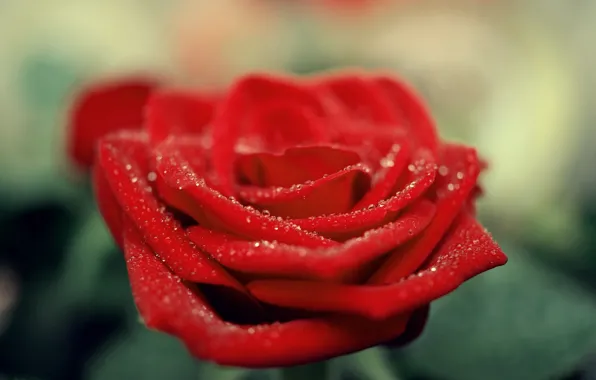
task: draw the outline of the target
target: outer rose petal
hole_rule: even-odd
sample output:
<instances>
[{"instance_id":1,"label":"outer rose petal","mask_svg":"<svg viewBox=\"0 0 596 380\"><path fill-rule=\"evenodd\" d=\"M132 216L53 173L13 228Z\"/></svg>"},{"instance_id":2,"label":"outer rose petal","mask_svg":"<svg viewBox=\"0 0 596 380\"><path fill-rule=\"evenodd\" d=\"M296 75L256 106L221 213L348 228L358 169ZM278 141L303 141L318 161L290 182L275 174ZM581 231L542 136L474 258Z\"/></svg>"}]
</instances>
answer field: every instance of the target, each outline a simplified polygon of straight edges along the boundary
<instances>
[{"instance_id":1,"label":"outer rose petal","mask_svg":"<svg viewBox=\"0 0 596 380\"><path fill-rule=\"evenodd\" d=\"M419 337L423 332L430 313L430 305L426 305L413 312L410 318L406 327L406 330L403 334L396 338L384 343L384 345L390 348L398 348L407 345Z\"/></svg>"},{"instance_id":2,"label":"outer rose petal","mask_svg":"<svg viewBox=\"0 0 596 380\"><path fill-rule=\"evenodd\" d=\"M429 224L434 215L435 207L430 201L423 201L414 205L395 221L375 230L367 231L364 236L352 239L337 247L308 249L308 248L264 241L246 241L237 239L231 236L195 226L188 229L189 238L225 266L241 272L270 275L287 278L312 279L338 281L351 280L363 266L423 232L424 228Z\"/></svg>"},{"instance_id":3,"label":"outer rose petal","mask_svg":"<svg viewBox=\"0 0 596 380\"><path fill-rule=\"evenodd\" d=\"M357 314L368 318L380 320L417 308L445 295L455 289L463 282L476 275L494 267L505 264L507 259L498 246L480 224L470 215L463 213L456 220L453 227L425 269L397 283L388 285L347 285L315 282L280 280L260 280L249 283L248 288L255 297L262 301L281 306L310 310Z\"/></svg>"},{"instance_id":4,"label":"outer rose petal","mask_svg":"<svg viewBox=\"0 0 596 380\"><path fill-rule=\"evenodd\" d=\"M147 123L146 127L148 131L150 140L153 145L157 145L168 137L174 135L200 135L213 118L216 107L218 103L218 97L214 95L201 95L179 91L161 91L155 93L149 98L147 106Z\"/></svg>"},{"instance_id":5,"label":"outer rose petal","mask_svg":"<svg viewBox=\"0 0 596 380\"><path fill-rule=\"evenodd\" d=\"M464 206L475 185L480 172L480 164L475 150L464 146L447 144L442 147L442 165L439 169L439 175L434 190L437 200L437 206L436 217L428 228L423 236L419 237L407 245L396 250L369 280L369 283L382 284L395 282L412 273L423 264L449 228L457 215Z\"/></svg>"},{"instance_id":6,"label":"outer rose petal","mask_svg":"<svg viewBox=\"0 0 596 380\"><path fill-rule=\"evenodd\" d=\"M148 171L143 169L147 161L147 136L140 133L124 136L115 136L104 140L100 143L99 156L99 167L102 171L113 193L114 197L124 212L137 227L147 242L164 261L172 271L185 280L201 283L228 286L241 292L245 292L244 288L221 267L193 245L187 238L183 229L178 221L166 211L165 206L157 200L147 179Z\"/></svg>"},{"instance_id":7,"label":"outer rose petal","mask_svg":"<svg viewBox=\"0 0 596 380\"><path fill-rule=\"evenodd\" d=\"M143 242L134 229L127 229L125 236L125 255L135 302L147 326L179 337L196 357L223 365L250 367L272 367L297 365L329 358L361 350L397 337L403 332L409 315L393 317L381 322L345 316L334 316L265 325L239 326L222 321L214 312L199 292L189 287L166 268Z\"/></svg>"},{"instance_id":8,"label":"outer rose petal","mask_svg":"<svg viewBox=\"0 0 596 380\"><path fill-rule=\"evenodd\" d=\"M89 89L77 100L72 109L69 130L68 152L71 157L77 164L83 167L89 167L93 164L95 152L95 145L100 138L112 132L128 129L141 129L144 116L144 106L150 94L156 87L156 83L150 80L138 78L127 78Z\"/></svg>"},{"instance_id":9,"label":"outer rose petal","mask_svg":"<svg viewBox=\"0 0 596 380\"><path fill-rule=\"evenodd\" d=\"M408 131L408 135L413 142L415 147L424 147L436 154L439 148L439 138L436 132L435 125L428 111L418 95L406 84L388 76L374 78L378 86L385 94L386 99L392 101L395 109L401 113L401 118L403 125Z\"/></svg>"}]
</instances>

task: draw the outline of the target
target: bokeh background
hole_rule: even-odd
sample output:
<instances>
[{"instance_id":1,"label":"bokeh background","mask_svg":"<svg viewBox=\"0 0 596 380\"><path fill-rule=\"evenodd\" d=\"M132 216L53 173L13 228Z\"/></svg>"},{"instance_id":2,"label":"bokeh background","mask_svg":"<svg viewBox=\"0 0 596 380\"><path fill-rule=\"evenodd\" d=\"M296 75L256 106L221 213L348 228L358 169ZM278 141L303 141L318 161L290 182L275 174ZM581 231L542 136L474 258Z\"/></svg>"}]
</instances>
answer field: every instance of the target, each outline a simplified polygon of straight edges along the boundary
<instances>
[{"instance_id":1,"label":"bokeh background","mask_svg":"<svg viewBox=\"0 0 596 380\"><path fill-rule=\"evenodd\" d=\"M284 0L4 0L0 2L0 379L73 379L276 379L276 370L248 372L233 368L220 368L191 359L177 340L145 329L139 322L130 294L125 266L95 207L87 179L72 167L65 156L65 136L69 110L78 93L92 83L136 75L201 88L221 88L242 72L258 70L288 71L305 74L333 68L360 66L392 70L411 81L428 102L444 136L476 145L492 166L482 179L486 192L479 215L510 257L508 264L476 278L433 305L430 322L420 339L401 351L373 349L329 362L329 378L384 380L581 380L596 379L596 118L596 2L591 0Z\"/></svg>"}]
</instances>

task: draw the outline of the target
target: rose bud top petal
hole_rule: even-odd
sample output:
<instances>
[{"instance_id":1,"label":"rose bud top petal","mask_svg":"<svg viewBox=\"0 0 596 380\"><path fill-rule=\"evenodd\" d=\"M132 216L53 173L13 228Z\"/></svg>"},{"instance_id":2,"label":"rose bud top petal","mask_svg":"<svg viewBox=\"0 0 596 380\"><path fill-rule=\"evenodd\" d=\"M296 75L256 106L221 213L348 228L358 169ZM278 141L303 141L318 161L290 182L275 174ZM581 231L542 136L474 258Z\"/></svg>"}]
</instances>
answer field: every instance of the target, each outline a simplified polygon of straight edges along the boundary
<instances>
[{"instance_id":1,"label":"rose bud top petal","mask_svg":"<svg viewBox=\"0 0 596 380\"><path fill-rule=\"evenodd\" d=\"M82 102L100 98L100 106L74 108L72 140L77 159L94 157L93 178L98 206L116 242L124 250L135 302L146 325L180 338L195 357L227 365L250 367L273 367L297 365L350 353L380 344L404 345L422 333L430 303L457 288L468 279L508 260L474 216L475 202L480 193L479 174L486 165L472 148L442 141L422 100L403 83L391 77L358 72L297 78L253 74L242 78L219 95L162 89L151 94L152 87L121 86L133 94L134 101L122 101L120 89L82 95ZM103 113L101 128L94 120L94 111Z\"/></svg>"}]
</instances>

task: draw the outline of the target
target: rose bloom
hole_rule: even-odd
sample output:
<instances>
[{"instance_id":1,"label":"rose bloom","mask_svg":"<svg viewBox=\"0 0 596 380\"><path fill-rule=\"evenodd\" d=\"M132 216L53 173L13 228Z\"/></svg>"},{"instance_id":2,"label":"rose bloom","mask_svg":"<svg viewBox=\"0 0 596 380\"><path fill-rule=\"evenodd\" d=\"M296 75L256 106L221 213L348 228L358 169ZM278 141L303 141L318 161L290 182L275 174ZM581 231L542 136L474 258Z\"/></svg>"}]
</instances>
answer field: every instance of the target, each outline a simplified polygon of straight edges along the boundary
<instances>
[{"instance_id":1,"label":"rose bloom","mask_svg":"<svg viewBox=\"0 0 596 380\"><path fill-rule=\"evenodd\" d=\"M256 74L242 77L221 95L162 88L141 80L107 83L83 93L73 108L69 153L82 166L93 166L93 179L99 208L115 240L123 250L136 304L146 326L179 337L195 357L227 365L250 367L290 366L325 359L382 344L403 345L422 332L430 302L451 292L468 279L508 260L475 217L474 201L479 192L477 180L484 165L473 148L441 140L421 99L404 83L386 75L348 72L307 78L297 78Z\"/></svg>"}]
</instances>

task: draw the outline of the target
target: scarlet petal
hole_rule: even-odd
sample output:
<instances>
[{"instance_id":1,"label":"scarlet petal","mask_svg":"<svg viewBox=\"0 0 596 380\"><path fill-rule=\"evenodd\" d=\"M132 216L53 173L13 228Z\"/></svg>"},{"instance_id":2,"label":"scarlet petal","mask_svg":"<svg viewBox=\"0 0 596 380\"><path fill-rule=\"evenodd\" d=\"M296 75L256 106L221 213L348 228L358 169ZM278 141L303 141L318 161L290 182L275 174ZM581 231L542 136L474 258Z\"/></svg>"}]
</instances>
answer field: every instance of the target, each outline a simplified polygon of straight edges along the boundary
<instances>
[{"instance_id":1,"label":"scarlet petal","mask_svg":"<svg viewBox=\"0 0 596 380\"><path fill-rule=\"evenodd\" d=\"M354 210L362 209L371 204L375 204L387 198L395 188L399 178L403 171L407 166L410 155L409 149L407 145L394 145L394 148L388 152L386 156L381 161L382 169L375 174L374 183L372 189L354 206Z\"/></svg>"},{"instance_id":2,"label":"scarlet petal","mask_svg":"<svg viewBox=\"0 0 596 380\"><path fill-rule=\"evenodd\" d=\"M223 265L241 272L279 276L287 278L314 279L338 281L348 279L365 264L420 234L429 223L434 215L435 206L430 202L423 201L415 205L396 221L375 230L368 231L364 236L349 240L340 246L328 248L308 248L264 241L244 241L225 234L219 233L197 226L189 227L188 232L189 238Z\"/></svg>"},{"instance_id":3,"label":"scarlet petal","mask_svg":"<svg viewBox=\"0 0 596 380\"><path fill-rule=\"evenodd\" d=\"M454 223L454 227L444 240L429 265L423 270L397 283L386 285L348 285L314 282L282 280L266 280L250 282L247 286L251 293L261 301L281 306L317 311L323 311L354 314L377 320L382 320L420 307L451 292L468 279L491 268L505 264L507 259L498 246L473 217L463 212Z\"/></svg>"},{"instance_id":4,"label":"scarlet petal","mask_svg":"<svg viewBox=\"0 0 596 380\"><path fill-rule=\"evenodd\" d=\"M418 338L423 332L427 322L429 315L430 309L430 305L427 305L420 308L413 312L406 326L406 330L403 334L396 338L384 343L383 345L392 348L398 348L407 345Z\"/></svg>"},{"instance_id":5,"label":"scarlet petal","mask_svg":"<svg viewBox=\"0 0 596 380\"><path fill-rule=\"evenodd\" d=\"M397 337L403 332L409 315L401 315L379 322L344 316L336 316L264 325L240 326L222 321L197 290L188 287L165 267L142 241L138 235L126 233L125 254L133 293L136 305L147 326L179 337L196 357L223 365L250 367L273 367L297 365L325 359L361 350Z\"/></svg>"},{"instance_id":6,"label":"scarlet petal","mask_svg":"<svg viewBox=\"0 0 596 380\"><path fill-rule=\"evenodd\" d=\"M145 167L148 161L147 142L146 135L139 133L135 135L121 136L115 136L101 140L99 154L99 165L116 199L124 212L136 226L143 237L153 249L175 274L186 280L194 282L227 286L244 292L243 287L222 268L203 253L195 248L186 236L184 231L179 222L166 211L166 207L157 200L147 179L148 172Z\"/></svg>"},{"instance_id":7,"label":"scarlet petal","mask_svg":"<svg viewBox=\"0 0 596 380\"><path fill-rule=\"evenodd\" d=\"M369 169L361 164L361 158L356 152L337 146L302 146L288 149L281 154L264 153L240 155L237 161L237 174L243 181L257 186L239 186L238 195L247 202L261 209L265 209L277 216L298 218L345 212L349 211L353 205L370 187Z\"/></svg>"},{"instance_id":8,"label":"scarlet petal","mask_svg":"<svg viewBox=\"0 0 596 380\"><path fill-rule=\"evenodd\" d=\"M100 138L112 132L127 129L141 129L144 115L144 107L150 94L156 88L156 83L150 80L143 79L125 78L125 79L103 84L89 89L77 100L72 109L69 130L68 153L75 163L85 168L89 167L94 163L95 145Z\"/></svg>"},{"instance_id":9,"label":"scarlet petal","mask_svg":"<svg viewBox=\"0 0 596 380\"><path fill-rule=\"evenodd\" d=\"M368 281L372 284L382 284L393 283L410 274L421 266L445 234L460 211L474 188L480 171L480 166L478 158L474 149L462 146L447 144L442 149L442 164L439 169L439 176L434 188L437 205L436 216L424 234L407 245L396 250L376 273Z\"/></svg>"},{"instance_id":10,"label":"scarlet petal","mask_svg":"<svg viewBox=\"0 0 596 380\"><path fill-rule=\"evenodd\" d=\"M215 172L220 179L224 195L229 196L233 195L235 151L235 147L240 137L256 137L269 135L271 131L261 130L262 127L272 128L270 124L263 125L250 123L251 113L263 108L269 104L282 102L289 103L308 109L313 117L323 117L325 112L316 95L298 82L285 78L279 78L263 75L244 76L231 90L228 96L224 101L214 121L213 134L213 159ZM279 146L283 148L288 146Z\"/></svg>"},{"instance_id":11,"label":"scarlet petal","mask_svg":"<svg viewBox=\"0 0 596 380\"><path fill-rule=\"evenodd\" d=\"M314 144L327 140L328 129L320 116L318 116L313 112L308 104L296 104L283 98L279 101L274 101L262 105L252 112L251 116L247 122L247 130L252 132L259 137L261 149L268 151L279 151L287 147L310 144Z\"/></svg>"},{"instance_id":12,"label":"scarlet petal","mask_svg":"<svg viewBox=\"0 0 596 380\"><path fill-rule=\"evenodd\" d=\"M348 120L358 123L364 123L369 128L384 128L389 126L396 127L400 121L400 116L390 100L386 98L384 92L379 89L373 81L368 78L354 74L345 74L327 78L320 84L343 106L343 114L347 116Z\"/></svg>"},{"instance_id":13,"label":"scarlet petal","mask_svg":"<svg viewBox=\"0 0 596 380\"><path fill-rule=\"evenodd\" d=\"M391 77L383 76L383 77L374 78L378 88L385 94L385 98L392 102L394 109L398 111L401 115L401 126L406 129L413 142L414 147L423 147L430 150L436 154L439 148L439 140L434 123L429 112L419 96L406 84Z\"/></svg>"},{"instance_id":14,"label":"scarlet petal","mask_svg":"<svg viewBox=\"0 0 596 380\"><path fill-rule=\"evenodd\" d=\"M147 106L147 127L151 143L156 145L171 135L200 135L211 121L218 103L218 98L213 95L199 95L192 93L168 91L161 91L153 94L149 99Z\"/></svg>"},{"instance_id":15,"label":"scarlet petal","mask_svg":"<svg viewBox=\"0 0 596 380\"><path fill-rule=\"evenodd\" d=\"M238 235L281 242L309 247L326 247L338 244L315 234L301 230L298 226L278 218L266 215L254 209L245 207L238 202L223 195L207 185L204 178L194 171L187 158L183 156L179 147L174 141L166 141L155 150L156 161L157 179L160 195L171 205L194 217L196 220L213 225L220 229L231 231Z\"/></svg>"},{"instance_id":16,"label":"scarlet petal","mask_svg":"<svg viewBox=\"0 0 596 380\"><path fill-rule=\"evenodd\" d=\"M413 164L409 167L409 172L403 188L391 197L376 204L370 205L366 208L345 213L308 218L290 220L295 224L306 230L315 232L320 235L342 240L359 235L365 231L379 226L389 221L400 211L422 196L433 184L436 176L437 167L433 157L426 151L420 151L414 158Z\"/></svg>"},{"instance_id":17,"label":"scarlet petal","mask_svg":"<svg viewBox=\"0 0 596 380\"><path fill-rule=\"evenodd\" d=\"M250 184L262 187L290 187L294 185L316 180L339 171L349 166L359 164L361 160L359 155L353 151L329 146L290 147L281 154L259 153L255 154L239 155L236 167L238 176Z\"/></svg>"}]
</instances>

